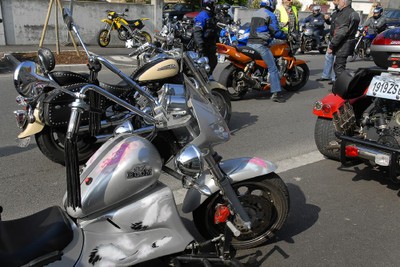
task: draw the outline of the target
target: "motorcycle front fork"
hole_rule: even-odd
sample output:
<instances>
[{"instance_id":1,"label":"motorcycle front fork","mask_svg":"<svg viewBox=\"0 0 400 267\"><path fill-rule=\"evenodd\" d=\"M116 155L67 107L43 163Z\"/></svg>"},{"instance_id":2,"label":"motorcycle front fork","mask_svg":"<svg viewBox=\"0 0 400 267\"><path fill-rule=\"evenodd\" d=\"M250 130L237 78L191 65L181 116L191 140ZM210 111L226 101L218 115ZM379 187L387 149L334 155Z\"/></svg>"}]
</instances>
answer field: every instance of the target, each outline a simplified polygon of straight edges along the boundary
<instances>
[{"instance_id":1,"label":"motorcycle front fork","mask_svg":"<svg viewBox=\"0 0 400 267\"><path fill-rule=\"evenodd\" d=\"M240 202L239 199L230 182L227 175L223 172L218 163L222 160L222 157L218 155L218 153L214 151L210 148L207 153L203 155L205 160L207 163L214 178L213 178L216 183L220 189L224 198L229 204L234 213L238 215L243 227L249 230L251 229L251 223L250 218ZM237 229L230 229L234 232L237 232ZM228 223L229 227L235 227L229 224Z\"/></svg>"}]
</instances>

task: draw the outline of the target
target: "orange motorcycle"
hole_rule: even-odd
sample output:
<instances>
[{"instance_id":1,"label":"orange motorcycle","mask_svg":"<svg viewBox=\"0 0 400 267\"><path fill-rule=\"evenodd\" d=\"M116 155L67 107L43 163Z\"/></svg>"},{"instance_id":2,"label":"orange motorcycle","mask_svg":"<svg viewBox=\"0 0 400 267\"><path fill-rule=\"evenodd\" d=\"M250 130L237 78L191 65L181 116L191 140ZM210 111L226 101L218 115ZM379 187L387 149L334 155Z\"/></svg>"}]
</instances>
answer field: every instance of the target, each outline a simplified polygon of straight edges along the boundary
<instances>
[{"instance_id":1,"label":"orange motorcycle","mask_svg":"<svg viewBox=\"0 0 400 267\"><path fill-rule=\"evenodd\" d=\"M217 43L217 52L225 57L230 63L221 73L219 82L227 88L232 100L239 100L250 90L270 90L268 67L257 51L247 46L236 47L220 43ZM275 58L281 79L281 84L284 89L288 91L296 91L300 89L307 83L309 76L309 69L305 61L296 59L293 55L291 47L291 41L276 40L270 47L270 49Z\"/></svg>"}]
</instances>

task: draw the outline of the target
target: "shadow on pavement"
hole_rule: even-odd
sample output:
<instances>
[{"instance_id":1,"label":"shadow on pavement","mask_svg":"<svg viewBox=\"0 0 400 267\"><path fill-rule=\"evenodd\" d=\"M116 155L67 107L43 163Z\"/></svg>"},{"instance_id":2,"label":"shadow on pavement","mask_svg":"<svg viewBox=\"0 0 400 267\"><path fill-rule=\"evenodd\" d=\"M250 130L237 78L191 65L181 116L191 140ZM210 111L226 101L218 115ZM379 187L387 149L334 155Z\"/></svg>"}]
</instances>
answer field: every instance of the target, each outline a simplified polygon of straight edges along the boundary
<instances>
[{"instance_id":1,"label":"shadow on pavement","mask_svg":"<svg viewBox=\"0 0 400 267\"><path fill-rule=\"evenodd\" d=\"M244 250L239 257L236 257L247 266L251 267L268 266L263 263L272 255L278 253L284 259L290 257L279 245L279 242L295 243L293 237L305 231L313 226L318 220L321 209L315 205L306 203L306 197L298 185L288 183L287 185L289 190L290 202L290 211L287 220L282 228L273 239L269 241L267 245L255 251L253 250L246 253ZM261 252L266 250L266 253Z\"/></svg>"}]
</instances>

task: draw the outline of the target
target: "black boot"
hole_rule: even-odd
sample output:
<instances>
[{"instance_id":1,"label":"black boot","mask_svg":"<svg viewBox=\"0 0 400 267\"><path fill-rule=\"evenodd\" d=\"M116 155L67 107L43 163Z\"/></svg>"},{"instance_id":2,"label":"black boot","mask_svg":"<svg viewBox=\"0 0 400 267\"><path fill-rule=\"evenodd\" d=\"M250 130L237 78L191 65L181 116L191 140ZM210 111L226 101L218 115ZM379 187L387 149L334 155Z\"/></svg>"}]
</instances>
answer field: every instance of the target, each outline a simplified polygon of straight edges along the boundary
<instances>
[{"instance_id":1,"label":"black boot","mask_svg":"<svg viewBox=\"0 0 400 267\"><path fill-rule=\"evenodd\" d=\"M283 98L283 97L281 92L276 92L272 94L271 99L273 101L279 103L283 103L287 101Z\"/></svg>"}]
</instances>

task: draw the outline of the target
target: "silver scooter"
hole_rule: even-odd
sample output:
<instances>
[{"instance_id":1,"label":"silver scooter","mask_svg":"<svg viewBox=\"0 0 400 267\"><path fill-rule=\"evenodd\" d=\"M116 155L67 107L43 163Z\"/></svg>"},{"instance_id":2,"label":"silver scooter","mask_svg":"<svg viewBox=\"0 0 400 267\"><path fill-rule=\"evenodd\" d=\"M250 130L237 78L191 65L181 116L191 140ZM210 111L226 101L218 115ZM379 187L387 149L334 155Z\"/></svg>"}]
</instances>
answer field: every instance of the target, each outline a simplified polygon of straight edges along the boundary
<instances>
[{"instance_id":1,"label":"silver scooter","mask_svg":"<svg viewBox=\"0 0 400 267\"><path fill-rule=\"evenodd\" d=\"M286 220L289 208L289 199L287 187L279 177L273 173L276 168L274 164L258 158L242 158L220 161L212 147L229 140L229 129L218 111L186 76L184 86L177 84L165 84L156 97L151 96L131 79L102 57L91 56L118 75L143 97L147 99L147 107L142 109L137 108L97 86L90 84L83 86L78 93L65 92L77 98L73 104L65 141L67 182L67 192L64 198L64 207L51 207L24 218L10 221L0 221L0 266L40 266L48 264L55 266L130 266L157 258L169 256L174 267L182 263L201 262L206 266L217 263L233 266L241 266L240 262L232 258L230 252L231 244L238 248L263 244ZM88 91L98 93L139 116L143 121L143 127L135 130L129 122L117 128L114 137L110 139L92 156L79 174L76 144L76 138L81 114L91 108L84 100ZM183 204L183 211L196 213L208 208L202 218L214 237L203 243L196 242L183 224L177 211L171 190L157 179L163 171L182 180L185 187L189 188ZM155 133L172 129L186 130L191 139L175 156L175 170L167 168L151 138ZM26 94L35 93L29 91L31 87L26 82L57 86L54 82L37 74L33 63L23 62L17 70L16 86ZM80 37L66 8L63 15L68 27ZM214 253L202 253L202 248L210 243L216 248ZM259 209L267 223L262 224L251 204Z\"/></svg>"}]
</instances>

